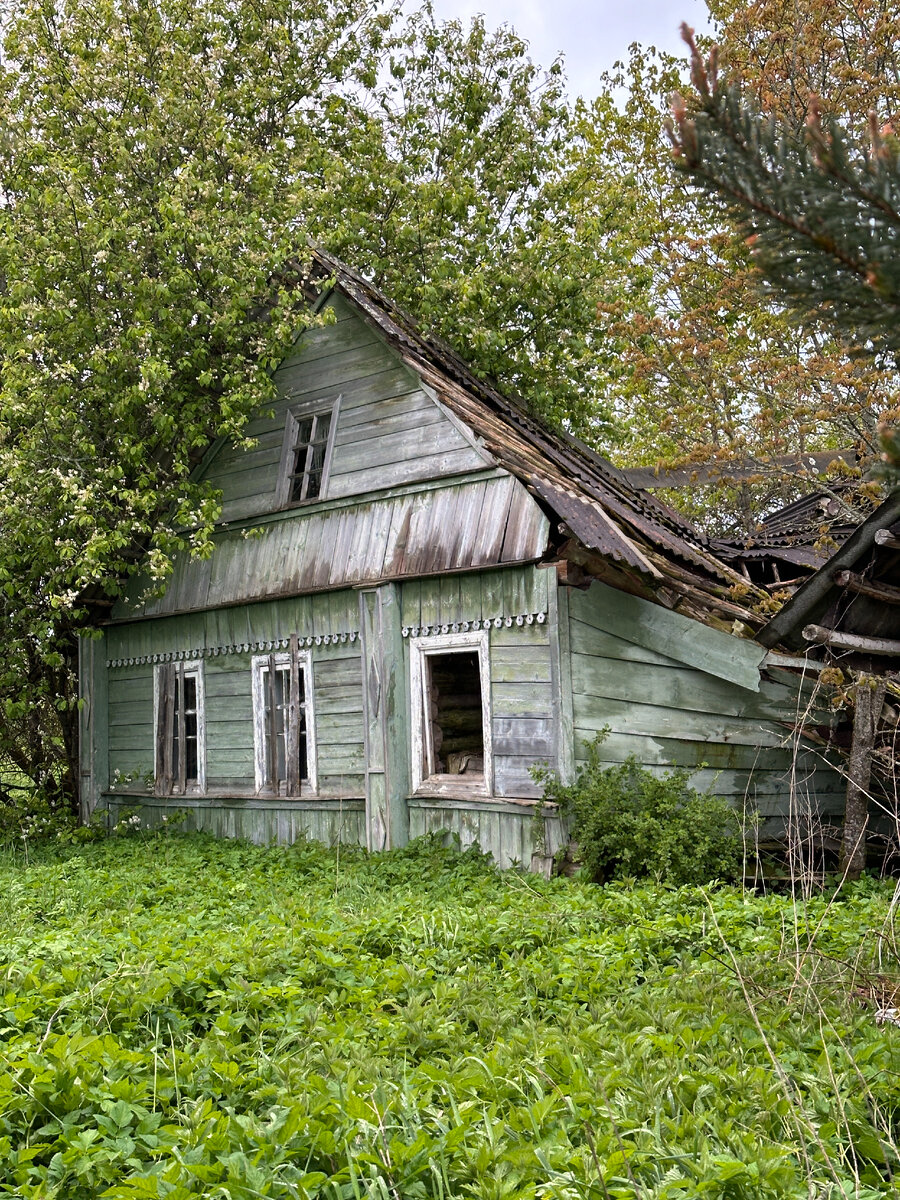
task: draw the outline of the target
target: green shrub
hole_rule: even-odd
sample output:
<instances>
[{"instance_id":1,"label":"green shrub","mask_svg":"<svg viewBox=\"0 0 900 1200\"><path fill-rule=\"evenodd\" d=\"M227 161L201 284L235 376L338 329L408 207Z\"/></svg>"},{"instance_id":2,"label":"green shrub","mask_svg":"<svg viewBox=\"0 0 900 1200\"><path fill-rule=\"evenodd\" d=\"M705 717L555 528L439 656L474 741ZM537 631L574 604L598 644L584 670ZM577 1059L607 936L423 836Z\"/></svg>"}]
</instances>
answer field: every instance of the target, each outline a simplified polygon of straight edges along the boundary
<instances>
[{"instance_id":1,"label":"green shrub","mask_svg":"<svg viewBox=\"0 0 900 1200\"><path fill-rule=\"evenodd\" d=\"M552 777L545 778L545 798L559 803L592 881L601 882L623 877L653 877L678 885L705 883L713 879L734 880L738 874L741 851L740 827L736 814L724 799L696 791L689 786L690 773L678 768L658 777L638 764L633 756L620 765L603 767L600 754L601 734L589 747L589 759L579 767L574 783L565 786Z\"/></svg>"},{"instance_id":2,"label":"green shrub","mask_svg":"<svg viewBox=\"0 0 900 1200\"><path fill-rule=\"evenodd\" d=\"M68 836L77 827L77 822L65 804L54 803L54 797L49 797L31 784L21 784L16 781L11 781L0 774L0 846L53 837Z\"/></svg>"}]
</instances>

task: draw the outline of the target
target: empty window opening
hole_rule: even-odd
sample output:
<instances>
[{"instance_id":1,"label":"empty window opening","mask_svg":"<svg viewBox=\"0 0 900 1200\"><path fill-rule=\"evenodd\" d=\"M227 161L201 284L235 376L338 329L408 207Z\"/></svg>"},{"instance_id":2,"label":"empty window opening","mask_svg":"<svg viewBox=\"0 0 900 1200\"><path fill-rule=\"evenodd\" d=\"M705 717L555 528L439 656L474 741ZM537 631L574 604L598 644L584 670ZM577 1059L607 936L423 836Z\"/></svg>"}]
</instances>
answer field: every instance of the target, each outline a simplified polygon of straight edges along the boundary
<instances>
[{"instance_id":1,"label":"empty window opening","mask_svg":"<svg viewBox=\"0 0 900 1200\"><path fill-rule=\"evenodd\" d=\"M424 775L444 774L483 778L485 766L484 721L479 655L477 650L439 654L426 654L424 666Z\"/></svg>"}]
</instances>

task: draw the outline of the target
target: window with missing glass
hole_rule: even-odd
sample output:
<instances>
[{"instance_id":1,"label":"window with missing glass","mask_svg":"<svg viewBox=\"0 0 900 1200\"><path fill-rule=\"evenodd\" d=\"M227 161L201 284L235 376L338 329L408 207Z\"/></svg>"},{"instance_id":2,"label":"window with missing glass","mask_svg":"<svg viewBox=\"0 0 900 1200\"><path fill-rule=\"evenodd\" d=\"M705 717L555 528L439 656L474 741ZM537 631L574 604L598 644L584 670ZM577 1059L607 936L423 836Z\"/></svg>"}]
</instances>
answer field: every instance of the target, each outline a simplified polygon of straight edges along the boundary
<instances>
[{"instance_id":1,"label":"window with missing glass","mask_svg":"<svg viewBox=\"0 0 900 1200\"><path fill-rule=\"evenodd\" d=\"M410 638L411 715L412 719L412 770L414 790L434 788L464 790L471 795L490 795L492 791L492 753L489 655L487 631Z\"/></svg>"},{"instance_id":2,"label":"window with missing glass","mask_svg":"<svg viewBox=\"0 0 900 1200\"><path fill-rule=\"evenodd\" d=\"M316 790L316 764L310 655L294 646L287 651L252 658L256 789L258 793L296 797Z\"/></svg>"},{"instance_id":3,"label":"window with missing glass","mask_svg":"<svg viewBox=\"0 0 900 1200\"><path fill-rule=\"evenodd\" d=\"M313 409L295 409L290 411L287 417L278 488L278 500L280 508L314 501L326 495L335 433L340 403L339 397L333 404Z\"/></svg>"},{"instance_id":4,"label":"window with missing glass","mask_svg":"<svg viewBox=\"0 0 900 1200\"><path fill-rule=\"evenodd\" d=\"M155 685L156 734L155 791L162 795L182 795L202 792L205 787L205 738L203 676L201 663L172 662L159 665L156 670Z\"/></svg>"}]
</instances>

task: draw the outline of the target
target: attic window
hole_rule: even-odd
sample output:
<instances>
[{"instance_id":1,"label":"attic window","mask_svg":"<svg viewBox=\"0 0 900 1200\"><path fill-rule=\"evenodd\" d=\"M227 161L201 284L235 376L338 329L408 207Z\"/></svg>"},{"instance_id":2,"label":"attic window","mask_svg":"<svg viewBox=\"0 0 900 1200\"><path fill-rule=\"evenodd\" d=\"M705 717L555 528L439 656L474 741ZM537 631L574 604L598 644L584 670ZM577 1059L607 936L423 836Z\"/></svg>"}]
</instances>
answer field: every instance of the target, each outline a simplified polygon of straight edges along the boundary
<instances>
[{"instance_id":1,"label":"attic window","mask_svg":"<svg viewBox=\"0 0 900 1200\"><path fill-rule=\"evenodd\" d=\"M287 416L278 487L279 507L286 507L314 501L325 496L340 402L340 396L333 404L323 408L290 410Z\"/></svg>"},{"instance_id":2,"label":"attic window","mask_svg":"<svg viewBox=\"0 0 900 1200\"><path fill-rule=\"evenodd\" d=\"M453 634L411 639L412 710L413 714L413 782L415 790L458 789L489 796L491 789L491 734L487 634L479 632L472 634Z\"/></svg>"}]
</instances>

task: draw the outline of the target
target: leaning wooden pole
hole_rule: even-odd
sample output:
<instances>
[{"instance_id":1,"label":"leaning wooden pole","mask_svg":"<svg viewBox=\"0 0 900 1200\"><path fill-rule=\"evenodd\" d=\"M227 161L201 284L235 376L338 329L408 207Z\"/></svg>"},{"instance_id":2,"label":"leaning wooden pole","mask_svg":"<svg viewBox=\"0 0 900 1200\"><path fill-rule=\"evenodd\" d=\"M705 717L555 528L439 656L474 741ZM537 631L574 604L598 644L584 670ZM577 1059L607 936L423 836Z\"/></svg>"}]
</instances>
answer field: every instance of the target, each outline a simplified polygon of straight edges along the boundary
<instances>
[{"instance_id":1,"label":"leaning wooden pole","mask_svg":"<svg viewBox=\"0 0 900 1200\"><path fill-rule=\"evenodd\" d=\"M864 676L856 683L852 742L848 770L848 781L839 870L848 878L854 879L860 876L866 865L867 832L874 738L883 703L885 687L884 680Z\"/></svg>"}]
</instances>

